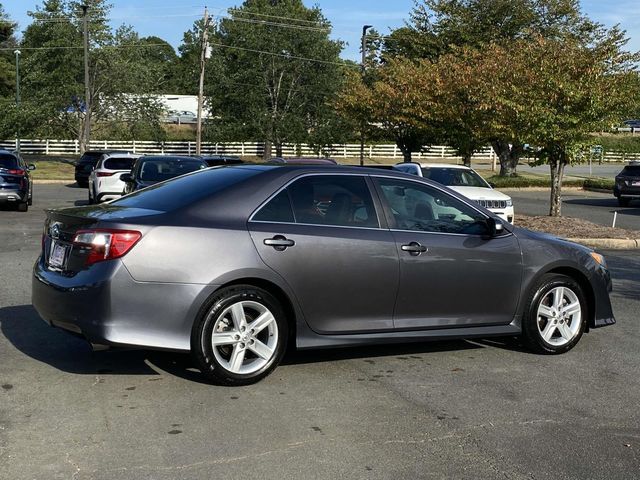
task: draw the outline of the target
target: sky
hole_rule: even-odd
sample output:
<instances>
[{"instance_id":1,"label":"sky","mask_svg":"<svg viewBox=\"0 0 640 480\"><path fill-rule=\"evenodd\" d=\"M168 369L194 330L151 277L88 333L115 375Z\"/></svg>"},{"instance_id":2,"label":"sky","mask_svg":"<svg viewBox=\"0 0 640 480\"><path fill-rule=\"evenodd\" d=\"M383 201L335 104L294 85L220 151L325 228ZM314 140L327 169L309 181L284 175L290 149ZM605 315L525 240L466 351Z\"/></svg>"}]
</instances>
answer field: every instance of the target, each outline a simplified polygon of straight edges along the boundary
<instances>
[{"instance_id":1,"label":"sky","mask_svg":"<svg viewBox=\"0 0 640 480\"><path fill-rule=\"evenodd\" d=\"M380 33L387 34L389 30L403 25L413 5L413 0L303 0L308 7L318 4L333 26L332 37L348 43L342 55L346 59L357 60L359 56L359 44L362 26L366 24L374 25ZM111 15L113 25L130 24L143 36L157 36L166 40L175 47L180 44L184 31L190 29L194 21L203 15L204 0L110 0L113 7ZM608 26L620 24L630 38L629 49L640 51L640 2L636 0L582 0L582 9L591 18ZM20 30L24 29L30 22L27 12L43 2L32 0L0 0L11 19L18 22ZM231 1L211 0L216 3L207 4L210 11L214 16L224 15L227 8L241 5L241 0Z\"/></svg>"}]
</instances>

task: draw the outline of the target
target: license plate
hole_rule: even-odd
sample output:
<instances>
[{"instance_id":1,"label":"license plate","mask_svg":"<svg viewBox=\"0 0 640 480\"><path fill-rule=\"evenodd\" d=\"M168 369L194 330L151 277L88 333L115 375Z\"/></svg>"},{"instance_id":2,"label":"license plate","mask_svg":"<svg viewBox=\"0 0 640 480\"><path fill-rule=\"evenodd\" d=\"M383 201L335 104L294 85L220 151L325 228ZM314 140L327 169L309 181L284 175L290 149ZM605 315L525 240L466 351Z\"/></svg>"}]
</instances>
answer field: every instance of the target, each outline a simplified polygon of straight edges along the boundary
<instances>
[{"instance_id":1,"label":"license plate","mask_svg":"<svg viewBox=\"0 0 640 480\"><path fill-rule=\"evenodd\" d=\"M640 186L640 181L632 181L632 186Z\"/></svg>"},{"instance_id":2,"label":"license plate","mask_svg":"<svg viewBox=\"0 0 640 480\"><path fill-rule=\"evenodd\" d=\"M66 247L60 244L54 243L53 248L50 255L49 261L49 265L56 268L61 268L64 264L65 259L67 251Z\"/></svg>"}]
</instances>

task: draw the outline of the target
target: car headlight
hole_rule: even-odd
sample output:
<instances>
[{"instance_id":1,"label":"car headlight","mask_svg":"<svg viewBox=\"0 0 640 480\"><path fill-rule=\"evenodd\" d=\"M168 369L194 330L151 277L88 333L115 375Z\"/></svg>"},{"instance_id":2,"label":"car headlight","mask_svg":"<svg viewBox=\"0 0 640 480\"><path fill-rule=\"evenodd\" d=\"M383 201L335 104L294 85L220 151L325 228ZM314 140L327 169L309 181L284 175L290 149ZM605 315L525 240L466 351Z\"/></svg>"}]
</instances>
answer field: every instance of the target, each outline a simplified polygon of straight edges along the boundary
<instances>
[{"instance_id":1,"label":"car headlight","mask_svg":"<svg viewBox=\"0 0 640 480\"><path fill-rule=\"evenodd\" d=\"M596 263L604 268L607 268L606 260L605 260L604 256L596 252L593 251L589 253Z\"/></svg>"},{"instance_id":2,"label":"car headlight","mask_svg":"<svg viewBox=\"0 0 640 480\"><path fill-rule=\"evenodd\" d=\"M513 206L513 202L511 198L509 198L506 202L506 206L508 207L512 207Z\"/></svg>"}]
</instances>

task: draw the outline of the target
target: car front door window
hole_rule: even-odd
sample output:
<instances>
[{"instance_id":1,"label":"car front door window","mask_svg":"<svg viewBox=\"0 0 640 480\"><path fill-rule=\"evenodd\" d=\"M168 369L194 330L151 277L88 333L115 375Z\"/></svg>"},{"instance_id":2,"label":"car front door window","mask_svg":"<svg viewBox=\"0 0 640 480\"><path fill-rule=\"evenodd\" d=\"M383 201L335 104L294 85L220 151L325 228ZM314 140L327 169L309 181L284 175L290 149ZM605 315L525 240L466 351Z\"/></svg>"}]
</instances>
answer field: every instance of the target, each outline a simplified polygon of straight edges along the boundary
<instances>
[{"instance_id":1,"label":"car front door window","mask_svg":"<svg viewBox=\"0 0 640 480\"><path fill-rule=\"evenodd\" d=\"M380 186L383 194L390 208L395 228L401 230L470 235L484 235L488 233L487 225L485 216L460 200L442 191L432 187L412 182L394 179L380 179Z\"/></svg>"}]
</instances>

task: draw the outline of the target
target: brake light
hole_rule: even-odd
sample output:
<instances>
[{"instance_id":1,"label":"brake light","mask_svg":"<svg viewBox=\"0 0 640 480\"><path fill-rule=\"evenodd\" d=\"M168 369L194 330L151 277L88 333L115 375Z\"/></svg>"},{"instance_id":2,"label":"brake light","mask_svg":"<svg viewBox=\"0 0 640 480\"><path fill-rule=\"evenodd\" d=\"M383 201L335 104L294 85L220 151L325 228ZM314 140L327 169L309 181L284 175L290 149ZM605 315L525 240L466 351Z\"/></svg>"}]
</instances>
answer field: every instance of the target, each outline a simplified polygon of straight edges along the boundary
<instances>
[{"instance_id":1,"label":"brake light","mask_svg":"<svg viewBox=\"0 0 640 480\"><path fill-rule=\"evenodd\" d=\"M99 177L108 177L113 176L115 172L97 172L96 176Z\"/></svg>"},{"instance_id":2,"label":"brake light","mask_svg":"<svg viewBox=\"0 0 640 480\"><path fill-rule=\"evenodd\" d=\"M110 260L122 257L132 249L143 235L137 231L121 230L101 229L99 230L82 230L77 232L73 241L73 245L88 250L88 255L86 261L87 266L103 261Z\"/></svg>"},{"instance_id":3,"label":"brake light","mask_svg":"<svg viewBox=\"0 0 640 480\"><path fill-rule=\"evenodd\" d=\"M25 174L25 170L21 169L9 169L8 172L8 174L19 175L23 175Z\"/></svg>"}]
</instances>

